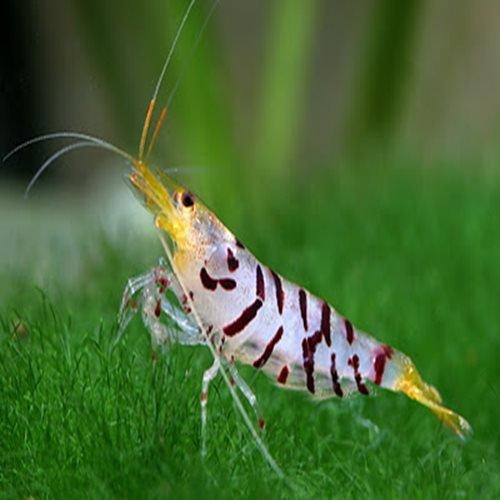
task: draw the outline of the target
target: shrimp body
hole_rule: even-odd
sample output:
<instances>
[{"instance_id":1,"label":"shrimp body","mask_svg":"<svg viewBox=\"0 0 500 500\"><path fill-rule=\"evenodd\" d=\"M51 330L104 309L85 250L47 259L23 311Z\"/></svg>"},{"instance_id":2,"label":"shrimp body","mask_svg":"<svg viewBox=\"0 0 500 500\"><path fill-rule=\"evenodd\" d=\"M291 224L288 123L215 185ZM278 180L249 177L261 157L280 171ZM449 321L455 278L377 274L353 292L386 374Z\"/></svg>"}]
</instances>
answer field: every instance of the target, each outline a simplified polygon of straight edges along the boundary
<instances>
[{"instance_id":1,"label":"shrimp body","mask_svg":"<svg viewBox=\"0 0 500 500\"><path fill-rule=\"evenodd\" d=\"M369 393L365 380L390 388L394 387L397 374L393 349L356 330L349 321L337 313L332 306L295 284L288 281L261 263L235 239L223 240L214 245L213 253L202 262L192 261L182 267L182 278L189 289L193 301L207 330L222 332L222 351L225 356L264 370L282 386L307 390L315 396L341 396L356 390L365 395Z\"/></svg>"},{"instance_id":2,"label":"shrimp body","mask_svg":"<svg viewBox=\"0 0 500 500\"><path fill-rule=\"evenodd\" d=\"M290 282L257 260L217 217L190 192L165 175L153 173L143 162L137 162L130 179L134 187L144 198L146 206L155 216L156 226L170 237L174 244L173 260L176 274L170 281L182 283L182 293L176 284L178 300L185 305L185 312L188 318L195 309L203 328L224 359L231 362L236 361L262 369L282 387L306 390L316 397L343 397L352 392L368 395L374 385L402 392L430 408L445 423L462 437L470 429L469 424L460 416L441 405L441 399L437 390L423 381L412 362L406 355L358 330L329 304L298 285Z\"/></svg>"}]
</instances>

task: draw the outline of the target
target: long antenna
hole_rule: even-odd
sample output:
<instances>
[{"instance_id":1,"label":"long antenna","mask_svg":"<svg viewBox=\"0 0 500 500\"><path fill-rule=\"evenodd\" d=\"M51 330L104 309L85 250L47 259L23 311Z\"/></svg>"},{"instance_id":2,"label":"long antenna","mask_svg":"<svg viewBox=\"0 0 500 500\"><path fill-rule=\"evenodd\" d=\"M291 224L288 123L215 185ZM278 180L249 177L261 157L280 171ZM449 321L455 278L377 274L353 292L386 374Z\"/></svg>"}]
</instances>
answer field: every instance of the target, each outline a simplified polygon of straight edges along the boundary
<instances>
[{"instance_id":1,"label":"long antenna","mask_svg":"<svg viewBox=\"0 0 500 500\"><path fill-rule=\"evenodd\" d=\"M146 153L146 157L145 158L147 159L152 151L155 145L160 131L167 115L167 111L168 109L166 105L161 111L149 144L148 149Z\"/></svg>"},{"instance_id":2,"label":"long antenna","mask_svg":"<svg viewBox=\"0 0 500 500\"><path fill-rule=\"evenodd\" d=\"M153 98L149 103L146 113L145 121L144 122L139 145L138 159L142 161L146 141L153 113L155 105L155 101Z\"/></svg>"},{"instance_id":3,"label":"long antenna","mask_svg":"<svg viewBox=\"0 0 500 500\"><path fill-rule=\"evenodd\" d=\"M200 30L194 43L190 53L187 58L173 87L168 97L166 107L170 108L171 101L172 101L185 74L189 64L193 57L202 37L213 14L220 0L214 0L210 9Z\"/></svg>"},{"instance_id":4,"label":"long antenna","mask_svg":"<svg viewBox=\"0 0 500 500\"><path fill-rule=\"evenodd\" d=\"M103 148L116 153L132 163L134 162L134 158L123 150L104 140L98 137L83 133L68 131L61 132L51 133L41 135L28 140L20 144L14 148L3 157L2 161L5 162L18 152L36 143L54 139L80 139L84 141L92 142L103 147Z\"/></svg>"},{"instance_id":5,"label":"long antenna","mask_svg":"<svg viewBox=\"0 0 500 500\"><path fill-rule=\"evenodd\" d=\"M191 0L185 12L181 22L178 28L169 52L164 63L159 77L156 84L153 95L149 103L142 131L139 147L139 160L143 160L144 149L149 129L157 98L168 67L177 44L185 24L194 5L197 0Z\"/></svg>"},{"instance_id":6,"label":"long antenna","mask_svg":"<svg viewBox=\"0 0 500 500\"><path fill-rule=\"evenodd\" d=\"M174 51L181 33L187 20L196 0L191 0L180 24L173 42L164 64L160 75L158 79L152 99L154 101L156 101L160 88Z\"/></svg>"},{"instance_id":7,"label":"long antenna","mask_svg":"<svg viewBox=\"0 0 500 500\"><path fill-rule=\"evenodd\" d=\"M103 146L91 141L80 141L67 146L59 150L52 155L45 161L32 178L27 187L24 194L24 197L27 198L32 188L38 179L49 166L60 157L74 150L82 148L91 147L103 147Z\"/></svg>"}]
</instances>

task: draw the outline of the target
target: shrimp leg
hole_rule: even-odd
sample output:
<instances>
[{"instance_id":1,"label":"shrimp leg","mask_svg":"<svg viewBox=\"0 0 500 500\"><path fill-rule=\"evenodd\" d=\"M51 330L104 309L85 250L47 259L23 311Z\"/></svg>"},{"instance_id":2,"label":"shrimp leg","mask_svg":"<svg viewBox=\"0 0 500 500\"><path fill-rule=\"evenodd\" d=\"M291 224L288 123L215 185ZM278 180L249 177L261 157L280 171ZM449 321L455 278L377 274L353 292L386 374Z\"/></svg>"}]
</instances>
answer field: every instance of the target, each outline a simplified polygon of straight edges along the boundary
<instances>
[{"instance_id":1,"label":"shrimp leg","mask_svg":"<svg viewBox=\"0 0 500 500\"><path fill-rule=\"evenodd\" d=\"M206 370L203 375L202 382L202 389L200 395L201 417L201 453L203 457L206 456L206 430L207 414L208 392L210 383L217 375L219 371L220 367L220 359L216 357L211 367Z\"/></svg>"},{"instance_id":2,"label":"shrimp leg","mask_svg":"<svg viewBox=\"0 0 500 500\"><path fill-rule=\"evenodd\" d=\"M177 298L181 295L175 277L164 264L161 258L159 265L144 274L129 280L124 291L118 316L118 331L117 340L120 339L134 314L141 310L142 319L151 336L153 344L157 346L164 346L171 342L178 342L185 345L205 344L205 340L200 330L189 316L166 297L165 293L167 289L171 289ZM167 325L159 320L162 310L170 321ZM135 298L138 293L139 297Z\"/></svg>"},{"instance_id":3,"label":"shrimp leg","mask_svg":"<svg viewBox=\"0 0 500 500\"><path fill-rule=\"evenodd\" d=\"M160 265L142 275L130 279L125 288L118 317L119 327L118 339L122 335L134 314L141 310L143 322L150 333L153 343L157 346L166 346L171 340L186 345L206 344L206 340L197 326L188 315L170 302L165 296L166 289L176 283L175 278L160 260ZM201 412L201 450L202 456L206 456L206 432L208 393L211 381L217 376L220 366L220 359L216 358L211 367L204 372L202 380L202 387L200 396ZM162 311L177 328L170 327L159 320ZM133 297L140 293L139 297L136 301Z\"/></svg>"},{"instance_id":4,"label":"shrimp leg","mask_svg":"<svg viewBox=\"0 0 500 500\"><path fill-rule=\"evenodd\" d=\"M252 408L255 414L259 428L263 429L265 425L265 422L260 411L256 396L250 387L239 373L233 361L228 364L229 371L232 378L235 384L240 390L243 395L249 404Z\"/></svg>"},{"instance_id":5,"label":"shrimp leg","mask_svg":"<svg viewBox=\"0 0 500 500\"><path fill-rule=\"evenodd\" d=\"M184 345L193 345L206 344L207 340L188 312L173 303L165 294L168 289L172 290L180 303L184 303L180 289L174 274L165 265L161 259L158 266L139 276L129 279L123 294L118 319L119 324L118 339L122 336L133 315L140 311L143 322L150 333L153 345L162 347L167 346L172 342L178 342ZM255 394L239 374L233 361L228 361L223 357L215 359L211 367L204 372L200 397L201 413L201 452L204 457L206 453L206 436L208 393L210 384L218 374L223 359L229 370L235 385L241 392L255 413L260 428L264 428L264 421L261 417ZM209 342L220 342L220 337L213 331ZM160 320L162 311L168 319L168 324Z\"/></svg>"}]
</instances>

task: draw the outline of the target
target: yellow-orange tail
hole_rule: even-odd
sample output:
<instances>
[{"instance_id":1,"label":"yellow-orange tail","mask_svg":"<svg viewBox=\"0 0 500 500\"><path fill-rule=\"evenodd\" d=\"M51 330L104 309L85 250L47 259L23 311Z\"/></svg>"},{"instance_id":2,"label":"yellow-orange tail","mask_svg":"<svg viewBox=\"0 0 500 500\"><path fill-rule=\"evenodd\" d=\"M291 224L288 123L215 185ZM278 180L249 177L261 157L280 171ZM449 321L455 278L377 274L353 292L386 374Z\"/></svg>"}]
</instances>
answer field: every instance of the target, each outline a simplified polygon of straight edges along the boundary
<instances>
[{"instance_id":1,"label":"yellow-orange tail","mask_svg":"<svg viewBox=\"0 0 500 500\"><path fill-rule=\"evenodd\" d=\"M470 435L472 431L470 424L461 416L441 404L442 400L440 395L436 388L424 382L412 361L407 357L401 354L399 360L401 364L401 374L397 379L395 383L394 389L403 392L409 397L424 405L433 411L442 422L456 433L460 437L464 439Z\"/></svg>"}]
</instances>

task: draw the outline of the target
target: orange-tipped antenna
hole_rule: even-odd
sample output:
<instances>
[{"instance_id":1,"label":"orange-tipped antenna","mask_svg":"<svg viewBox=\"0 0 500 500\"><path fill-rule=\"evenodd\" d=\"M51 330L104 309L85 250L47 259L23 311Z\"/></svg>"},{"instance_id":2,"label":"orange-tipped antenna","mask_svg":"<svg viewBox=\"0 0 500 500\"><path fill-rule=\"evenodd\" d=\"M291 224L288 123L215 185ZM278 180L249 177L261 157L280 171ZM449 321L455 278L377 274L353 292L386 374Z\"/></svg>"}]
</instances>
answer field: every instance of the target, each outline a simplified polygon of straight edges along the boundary
<instances>
[{"instance_id":1,"label":"orange-tipped antenna","mask_svg":"<svg viewBox=\"0 0 500 500\"><path fill-rule=\"evenodd\" d=\"M139 146L138 159L141 161L143 158L144 150L148 133L152 118L154 110L156 100L154 97L149 103L147 110L145 119L141 135Z\"/></svg>"},{"instance_id":2,"label":"orange-tipped antenna","mask_svg":"<svg viewBox=\"0 0 500 500\"><path fill-rule=\"evenodd\" d=\"M174 51L184 26L189 16L191 10L196 0L191 0L182 19L169 52L164 63L154 91L153 96L148 106L139 144L139 154L138 158L141 162L144 154L144 150L151 121L159 91ZM165 118L161 116L165 114L162 110L155 132L157 136L156 129L160 129L164 119ZM149 152L152 148L151 144L147 151ZM152 140L156 141L156 136L154 135Z\"/></svg>"},{"instance_id":3,"label":"orange-tipped antenna","mask_svg":"<svg viewBox=\"0 0 500 500\"><path fill-rule=\"evenodd\" d=\"M163 65L160 75L156 84L152 99L151 100L148 107L139 145L139 160L143 159L145 145L157 97L167 69L170 63L174 51L184 26L187 20L191 10L196 0L191 0L182 19L173 41L172 45ZM159 121L161 127L162 116L160 116ZM152 148L149 146L148 151Z\"/></svg>"},{"instance_id":4,"label":"orange-tipped antenna","mask_svg":"<svg viewBox=\"0 0 500 500\"><path fill-rule=\"evenodd\" d=\"M167 107L165 106L161 111L154 130L153 134L146 153L145 159L147 159L151 153L155 145L160 131L166 118L167 114Z\"/></svg>"},{"instance_id":5,"label":"orange-tipped antenna","mask_svg":"<svg viewBox=\"0 0 500 500\"><path fill-rule=\"evenodd\" d=\"M180 24L173 41L171 48L168 54L157 82L153 96L152 100L155 101L157 97L162 83L167 69L178 41L181 33L188 18L191 10L196 0L191 0L188 6Z\"/></svg>"},{"instance_id":6,"label":"orange-tipped antenna","mask_svg":"<svg viewBox=\"0 0 500 500\"><path fill-rule=\"evenodd\" d=\"M168 97L166 107L170 108L171 103L185 74L190 62L191 61L198 46L208 24L220 0L213 0L212 5L207 15L201 28L198 33L197 37L192 47L189 55L186 59L178 77Z\"/></svg>"}]
</instances>

